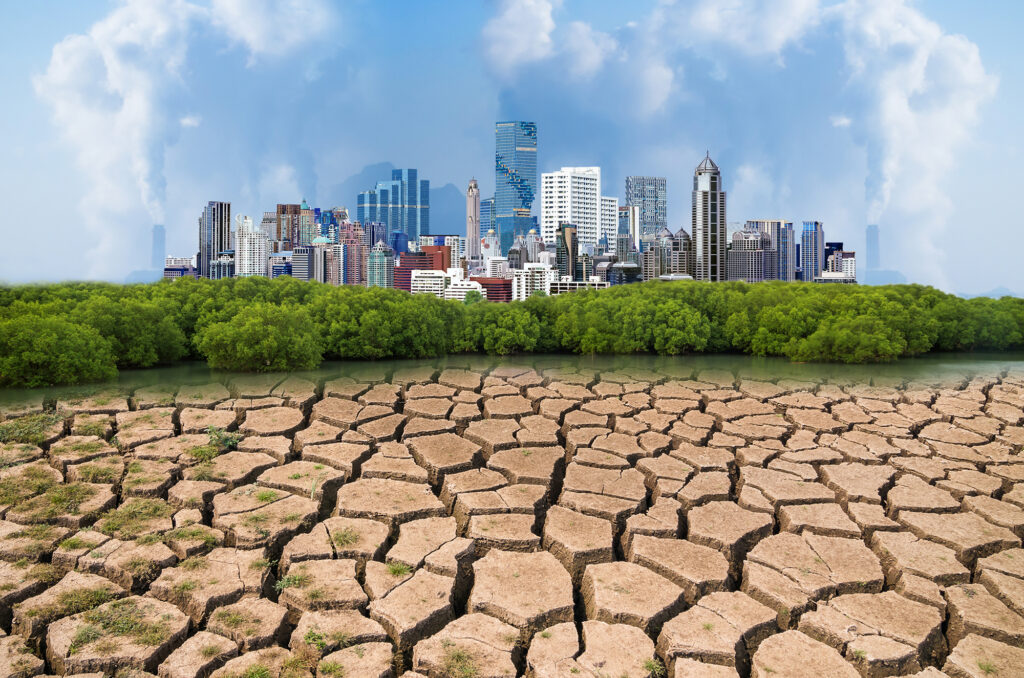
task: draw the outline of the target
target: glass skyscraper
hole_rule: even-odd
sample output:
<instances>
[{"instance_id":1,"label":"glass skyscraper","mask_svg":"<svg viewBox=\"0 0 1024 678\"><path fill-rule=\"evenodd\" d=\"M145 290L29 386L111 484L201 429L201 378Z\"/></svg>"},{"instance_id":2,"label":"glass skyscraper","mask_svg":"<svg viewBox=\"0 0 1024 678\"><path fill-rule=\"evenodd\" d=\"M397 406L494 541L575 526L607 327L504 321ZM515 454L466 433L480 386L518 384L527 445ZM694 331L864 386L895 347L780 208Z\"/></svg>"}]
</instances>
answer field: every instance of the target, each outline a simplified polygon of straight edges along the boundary
<instances>
[{"instance_id":1,"label":"glass skyscraper","mask_svg":"<svg viewBox=\"0 0 1024 678\"><path fill-rule=\"evenodd\" d=\"M810 282L820 275L825 263L824 252L824 233L821 221L804 221L801 236L801 260L803 275L802 280Z\"/></svg>"},{"instance_id":2,"label":"glass skyscraper","mask_svg":"<svg viewBox=\"0 0 1024 678\"><path fill-rule=\"evenodd\" d=\"M402 231L410 241L418 241L420 236L429 234L429 180L418 180L418 173L416 169L393 169L391 181L378 182L375 189L359 193L357 201L357 220L364 224L372 222L386 223L388 232Z\"/></svg>"},{"instance_id":3,"label":"glass skyscraper","mask_svg":"<svg viewBox=\"0 0 1024 678\"><path fill-rule=\"evenodd\" d=\"M520 121L503 121L496 123L495 130L496 145L495 162L495 193L492 209L493 225L499 237L501 250L506 253L513 243L516 232L526 234L533 225L531 210L537 189L537 123ZM481 212L481 231L486 232L483 226L483 215Z\"/></svg>"},{"instance_id":4,"label":"glass skyscraper","mask_svg":"<svg viewBox=\"0 0 1024 678\"><path fill-rule=\"evenodd\" d=\"M626 206L635 206L639 208L639 220L640 240L645 242L656 238L663 228L667 228L667 183L665 177L639 176L628 176L625 181L626 201Z\"/></svg>"}]
</instances>

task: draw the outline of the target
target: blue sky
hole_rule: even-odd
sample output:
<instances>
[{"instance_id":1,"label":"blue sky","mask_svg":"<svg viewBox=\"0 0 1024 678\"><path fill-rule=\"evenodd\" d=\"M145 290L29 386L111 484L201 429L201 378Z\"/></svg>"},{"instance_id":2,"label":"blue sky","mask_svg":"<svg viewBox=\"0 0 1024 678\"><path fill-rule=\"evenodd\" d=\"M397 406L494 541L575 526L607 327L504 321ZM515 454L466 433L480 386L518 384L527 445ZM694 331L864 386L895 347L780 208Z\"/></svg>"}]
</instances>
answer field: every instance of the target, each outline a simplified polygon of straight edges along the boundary
<instances>
[{"instance_id":1,"label":"blue sky","mask_svg":"<svg viewBox=\"0 0 1024 678\"><path fill-rule=\"evenodd\" d=\"M230 200L236 213L258 215L278 202L355 203L355 196L336 196L331 189L374 162L416 168L437 187L479 179L484 196L493 190L493 122L518 117L539 123L539 170L594 163L603 167L604 193L621 196L626 174L668 176L670 227L689 227L691 173L707 148L724 172L730 222L756 218L821 219L829 237L862 251L864 224L875 220L883 227L883 263L918 281L969 294L1004 286L1024 295L1019 246L1021 212L1015 203L1022 176L1024 79L1017 29L1024 24L1024 4L1008 0L983 4L933 0L650 0L625 3L582 0L501 0L493 2L274 0L144 0L95 2L41 1L0 7L0 82L6 95L0 111L0 131L8 151L0 156L0 196L6 208L0 280L119 279L148 258L150 223L166 223L169 253L191 255L196 247L196 219L205 200ZM434 223L435 232L462 228Z\"/></svg>"}]
</instances>

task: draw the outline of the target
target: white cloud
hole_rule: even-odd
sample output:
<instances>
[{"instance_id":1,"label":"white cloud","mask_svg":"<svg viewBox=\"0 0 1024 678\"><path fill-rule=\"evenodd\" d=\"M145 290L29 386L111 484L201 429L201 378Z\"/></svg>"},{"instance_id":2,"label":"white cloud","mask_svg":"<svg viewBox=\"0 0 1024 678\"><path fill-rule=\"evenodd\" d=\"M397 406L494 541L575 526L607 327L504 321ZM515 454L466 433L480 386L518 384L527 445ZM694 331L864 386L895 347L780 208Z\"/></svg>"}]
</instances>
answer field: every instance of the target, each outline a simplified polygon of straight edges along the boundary
<instances>
[{"instance_id":1,"label":"white cloud","mask_svg":"<svg viewBox=\"0 0 1024 678\"><path fill-rule=\"evenodd\" d=\"M492 68L502 77L510 77L522 66L542 60L554 54L554 43L552 35L556 25L553 16L554 10L561 5L561 0L502 0L498 13L488 21L483 30L485 53Z\"/></svg>"},{"instance_id":2,"label":"white cloud","mask_svg":"<svg viewBox=\"0 0 1024 678\"><path fill-rule=\"evenodd\" d=\"M179 120L179 124L184 128L193 128L198 127L201 123L202 118L198 115L184 115Z\"/></svg>"},{"instance_id":3,"label":"white cloud","mask_svg":"<svg viewBox=\"0 0 1024 678\"><path fill-rule=\"evenodd\" d=\"M595 75L602 67L608 57L618 49L618 44L611 36L595 29L587 23L579 21L573 21L568 25L564 39L565 50L572 58L570 71L574 76L582 78L589 78Z\"/></svg>"},{"instance_id":4,"label":"white cloud","mask_svg":"<svg viewBox=\"0 0 1024 678\"><path fill-rule=\"evenodd\" d=\"M977 46L962 36L947 34L917 9L902 2L849 0L836 10L842 21L846 59L852 70L851 83L862 91L867 105L866 118L870 171L868 179L868 220L888 225L901 252L915 251L922 255L913 258L915 265L929 267L924 273L939 283L944 279L943 259L934 243L946 222L950 204L945 183L958 155L970 138L982 105L993 96L999 83L982 65Z\"/></svg>"},{"instance_id":5,"label":"white cloud","mask_svg":"<svg viewBox=\"0 0 1024 678\"><path fill-rule=\"evenodd\" d=\"M213 0L210 13L212 23L223 30L233 42L244 44L250 55L250 66L260 56L280 57L331 33L336 21L335 13L325 0Z\"/></svg>"},{"instance_id":6,"label":"white cloud","mask_svg":"<svg viewBox=\"0 0 1024 678\"><path fill-rule=\"evenodd\" d=\"M838 128L846 128L850 126L852 122L850 118L845 115L838 114L830 116L829 121L832 126Z\"/></svg>"},{"instance_id":7,"label":"white cloud","mask_svg":"<svg viewBox=\"0 0 1024 678\"><path fill-rule=\"evenodd\" d=\"M277 164L262 168L258 182L259 204L269 204L279 202L285 197L290 201L298 202L302 197L296 171L293 165L287 164Z\"/></svg>"},{"instance_id":8,"label":"white cloud","mask_svg":"<svg viewBox=\"0 0 1024 678\"><path fill-rule=\"evenodd\" d=\"M665 3L666 17L669 21L669 28L692 42L724 42L749 55L779 55L784 48L801 38L820 21L819 0L699 0L693 8L688 4Z\"/></svg>"},{"instance_id":9,"label":"white cloud","mask_svg":"<svg viewBox=\"0 0 1024 678\"><path fill-rule=\"evenodd\" d=\"M180 0L162 3L130 0L93 26L87 34L69 36L55 46L47 70L33 80L36 94L51 107L54 122L73 149L76 162L91 183L82 207L87 227L93 232L97 256L112 256L114 248L125 246L123 240L105 221L113 214L125 214L142 202L154 223L163 222L165 185L163 167L165 146L178 127L178 116L173 115L168 97L180 85L180 72L186 56L189 28L200 13L194 6Z\"/></svg>"}]
</instances>

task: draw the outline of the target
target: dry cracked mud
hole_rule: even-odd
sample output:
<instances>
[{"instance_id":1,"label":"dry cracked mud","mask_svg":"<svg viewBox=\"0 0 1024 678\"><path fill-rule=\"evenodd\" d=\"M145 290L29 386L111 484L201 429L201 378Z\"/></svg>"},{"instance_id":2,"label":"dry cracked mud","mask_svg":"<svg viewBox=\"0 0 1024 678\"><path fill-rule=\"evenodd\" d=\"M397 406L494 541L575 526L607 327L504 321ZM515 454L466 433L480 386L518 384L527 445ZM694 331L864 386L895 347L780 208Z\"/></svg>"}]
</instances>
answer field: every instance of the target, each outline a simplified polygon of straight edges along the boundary
<instances>
[{"instance_id":1,"label":"dry cracked mud","mask_svg":"<svg viewBox=\"0 0 1024 678\"><path fill-rule=\"evenodd\" d=\"M0 445L0 678L42 675L153 675L161 678L532 677L815 677L1010 678L1024 674L1024 373L1004 372L926 381L870 384L758 380L720 370L695 371L681 362L665 373L506 365L484 369L450 361L447 367L361 368L321 384L296 376L258 375L178 388L166 385L49 400L37 395L0 409L0 423L58 408L32 440Z\"/></svg>"}]
</instances>

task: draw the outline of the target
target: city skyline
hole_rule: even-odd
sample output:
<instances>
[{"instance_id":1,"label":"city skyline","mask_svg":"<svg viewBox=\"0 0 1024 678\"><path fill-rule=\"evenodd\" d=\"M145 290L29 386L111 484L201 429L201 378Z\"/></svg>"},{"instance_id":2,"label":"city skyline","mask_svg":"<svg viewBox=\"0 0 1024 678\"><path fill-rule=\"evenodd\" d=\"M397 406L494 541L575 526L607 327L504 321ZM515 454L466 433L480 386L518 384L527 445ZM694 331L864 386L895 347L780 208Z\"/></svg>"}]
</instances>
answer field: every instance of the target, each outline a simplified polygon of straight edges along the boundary
<instances>
[{"instance_id":1,"label":"city skyline","mask_svg":"<svg viewBox=\"0 0 1024 678\"><path fill-rule=\"evenodd\" d=\"M65 216L55 225L46 266L18 254L32 244L31 229L13 229L0 262L0 277L10 281L65 278L121 279L125 261L147 261L152 224L165 225L167 253L181 253L194 238L195 206L212 198L232 201L235 211L257 219L268 204L307 198L314 205L356 207L353 196L336 196L335 188L377 161L416 168L436 186L462 190L476 176L483 202L493 195L493 121L529 120L540 128L537 175L564 166L600 166L606 194L620 198L626 176L666 177L669 229L674 232L689 222L688 186L693 162L707 147L724 168L730 213L745 219L821 219L833 236L863 251L866 224L882 226L883 269L903 268L909 279L955 291L980 292L1003 285L1020 292L1024 279L1000 243L1011 236L1016 213L1009 201L1023 134L1012 118L1024 93L1009 28L1024 10L1012 2L979 14L949 2L730 3L729 10L698 0L672 5L505 1L484 5L454 3L430 10L412 5L395 21L376 8L310 0L245 7L225 0L212 2L79 4L56 1L48 13L26 4L5 7L5 25L13 28L0 78L12 95L0 127L14 143L2 166L8 179L1 189L15 221L29 220L29 205L58 202ZM384 73L409 95L387 104L369 94ZM356 44L369 38L403 45L392 54L362 55ZM769 91L782 106L746 106ZM967 198L981 190L998 197L978 206ZM397 66L421 58L414 76ZM436 45L440 29L453 35L450 45ZM991 266L972 266L988 255Z\"/></svg>"}]
</instances>

